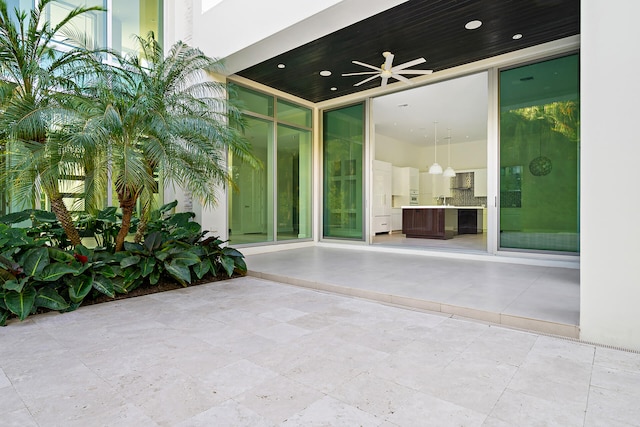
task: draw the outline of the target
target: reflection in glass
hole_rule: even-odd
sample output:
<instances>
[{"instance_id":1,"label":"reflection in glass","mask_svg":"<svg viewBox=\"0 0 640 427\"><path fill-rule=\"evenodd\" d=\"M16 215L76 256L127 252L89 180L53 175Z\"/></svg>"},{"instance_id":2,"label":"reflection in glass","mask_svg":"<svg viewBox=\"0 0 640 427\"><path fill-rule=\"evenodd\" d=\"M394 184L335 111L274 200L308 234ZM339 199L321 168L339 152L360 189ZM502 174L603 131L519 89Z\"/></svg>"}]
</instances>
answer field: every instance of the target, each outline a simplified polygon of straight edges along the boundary
<instances>
[{"instance_id":1,"label":"reflection in glass","mask_svg":"<svg viewBox=\"0 0 640 427\"><path fill-rule=\"evenodd\" d=\"M280 125L278 127L277 151L277 240L287 240L303 238L311 238L311 189L311 132Z\"/></svg>"},{"instance_id":2,"label":"reflection in glass","mask_svg":"<svg viewBox=\"0 0 640 427\"><path fill-rule=\"evenodd\" d=\"M146 38L149 32L153 32L157 41L162 41L162 0L112 0L112 48L124 54L136 54L138 51L138 46L132 36L138 35Z\"/></svg>"},{"instance_id":3,"label":"reflection in glass","mask_svg":"<svg viewBox=\"0 0 640 427\"><path fill-rule=\"evenodd\" d=\"M323 236L327 237L360 240L364 240L363 227L363 174L364 126L363 103L353 106L325 112L323 122L324 126L323 139Z\"/></svg>"},{"instance_id":4,"label":"reflection in glass","mask_svg":"<svg viewBox=\"0 0 640 427\"><path fill-rule=\"evenodd\" d=\"M273 219L273 122L252 118L247 118L247 125L246 136L251 141L253 154L263 164L263 168L256 168L241 161L231 154L229 156L229 167L236 187L229 190L229 239L232 244L266 242L274 240Z\"/></svg>"},{"instance_id":5,"label":"reflection in glass","mask_svg":"<svg viewBox=\"0 0 640 427\"><path fill-rule=\"evenodd\" d=\"M578 134L579 124L579 58L577 54L500 72L500 248L543 251L579 252L579 158L580 142Z\"/></svg>"}]
</instances>

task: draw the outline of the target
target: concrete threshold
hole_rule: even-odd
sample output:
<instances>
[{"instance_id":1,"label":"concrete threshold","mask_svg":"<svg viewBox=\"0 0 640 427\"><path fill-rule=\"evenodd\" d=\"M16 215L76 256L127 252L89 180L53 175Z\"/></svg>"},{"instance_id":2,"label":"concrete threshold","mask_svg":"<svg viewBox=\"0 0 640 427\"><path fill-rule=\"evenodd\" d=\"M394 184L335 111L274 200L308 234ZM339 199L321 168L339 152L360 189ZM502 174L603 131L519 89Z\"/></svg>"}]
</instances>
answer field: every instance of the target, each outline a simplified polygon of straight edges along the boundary
<instances>
[{"instance_id":1,"label":"concrete threshold","mask_svg":"<svg viewBox=\"0 0 640 427\"><path fill-rule=\"evenodd\" d=\"M249 270L248 275L254 277L295 286L374 301L390 305L423 311L433 312L490 323L516 329L575 339L579 339L579 326L575 325L560 323L510 314L500 313L411 297L390 294L364 289L355 288L314 281L283 275Z\"/></svg>"}]
</instances>

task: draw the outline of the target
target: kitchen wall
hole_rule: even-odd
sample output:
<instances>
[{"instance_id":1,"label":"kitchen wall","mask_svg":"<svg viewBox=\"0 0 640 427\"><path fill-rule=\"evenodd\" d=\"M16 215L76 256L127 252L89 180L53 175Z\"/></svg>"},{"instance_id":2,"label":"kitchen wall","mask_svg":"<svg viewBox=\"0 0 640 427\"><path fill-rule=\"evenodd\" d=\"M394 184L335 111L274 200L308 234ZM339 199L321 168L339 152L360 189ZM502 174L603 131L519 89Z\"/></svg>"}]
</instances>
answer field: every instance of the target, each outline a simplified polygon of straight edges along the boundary
<instances>
[{"instance_id":1,"label":"kitchen wall","mask_svg":"<svg viewBox=\"0 0 640 427\"><path fill-rule=\"evenodd\" d=\"M394 166L405 167L405 166L418 168L420 172L425 172L434 161L434 147L419 146L395 139L388 136L376 133L375 138L375 159L392 163ZM451 166L455 169L479 169L487 167L487 144L486 140L451 143ZM445 169L448 165L448 153L446 144L438 143L437 162Z\"/></svg>"},{"instance_id":2,"label":"kitchen wall","mask_svg":"<svg viewBox=\"0 0 640 427\"><path fill-rule=\"evenodd\" d=\"M400 167L413 167L421 169L425 167L425 162L419 161L424 158L420 153L420 148L415 145L380 134L375 134L375 159L391 163L395 166Z\"/></svg>"},{"instance_id":3,"label":"kitchen wall","mask_svg":"<svg viewBox=\"0 0 640 427\"><path fill-rule=\"evenodd\" d=\"M477 141L468 141L451 144L451 165L455 170L472 169L481 169L487 167L487 140L479 140ZM419 150L418 155L422 161L421 171L427 171L429 166L434 162L434 146L423 147ZM448 152L447 145L439 142L437 149L437 160L444 170L448 165Z\"/></svg>"}]
</instances>

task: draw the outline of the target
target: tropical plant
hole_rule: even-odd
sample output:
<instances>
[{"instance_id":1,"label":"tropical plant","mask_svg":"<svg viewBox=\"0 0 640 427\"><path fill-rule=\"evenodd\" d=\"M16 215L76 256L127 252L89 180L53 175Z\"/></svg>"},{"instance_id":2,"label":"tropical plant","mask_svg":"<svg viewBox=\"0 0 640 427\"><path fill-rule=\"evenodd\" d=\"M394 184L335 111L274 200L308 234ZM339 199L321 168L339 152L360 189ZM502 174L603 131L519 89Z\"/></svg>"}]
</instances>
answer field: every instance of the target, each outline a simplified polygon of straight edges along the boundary
<instances>
[{"instance_id":1,"label":"tropical plant","mask_svg":"<svg viewBox=\"0 0 640 427\"><path fill-rule=\"evenodd\" d=\"M115 250L120 252L131 227L131 221L137 202L142 204L138 240L144 233L157 185L155 177L161 172L166 183L176 184L186 189L206 206L216 204L216 184L225 184L231 181L224 162L227 149L251 164L257 164L241 131L242 114L226 99L225 85L212 79L210 74L222 70L219 62L204 55L200 50L179 42L170 49L166 57L152 33L147 38L137 37L142 55L123 57L114 55L117 66L104 66L101 81L85 88L93 104L83 109L93 114L83 132L74 137L85 139L82 144L100 147L101 156L96 156L94 183L108 184L107 170L111 174L122 215L121 229L116 238Z\"/></svg>"},{"instance_id":2,"label":"tropical plant","mask_svg":"<svg viewBox=\"0 0 640 427\"><path fill-rule=\"evenodd\" d=\"M69 138L68 126L78 125L79 118L70 99L80 89L77 83L91 68L87 66L93 58L90 52L82 46L86 40L73 39L73 20L88 12L104 10L98 7L77 7L53 25L42 15L54 0L40 0L30 12L9 9L5 0L0 0L0 125L3 150L2 154L5 167L0 170L0 182L4 183L14 200L27 206L34 204L34 200L42 193L46 195L56 216L72 244L80 245L80 236L74 227L69 211L63 202L60 180L69 175L76 175L86 153ZM64 42L67 48L59 51L54 48L58 42Z\"/></svg>"},{"instance_id":3,"label":"tropical plant","mask_svg":"<svg viewBox=\"0 0 640 427\"><path fill-rule=\"evenodd\" d=\"M4 325L7 319L13 312L21 321L41 307L51 310L67 311L76 309L92 289L111 297L115 297L114 286L111 280L115 275L113 268L109 264L113 261L108 257L94 256L94 252L80 245L76 246L73 253L51 246L51 241L46 238L34 238L28 235L27 229L10 227L0 222L0 326Z\"/></svg>"},{"instance_id":4,"label":"tropical plant","mask_svg":"<svg viewBox=\"0 0 640 427\"><path fill-rule=\"evenodd\" d=\"M209 233L193 220L193 212L171 213L177 204L175 200L150 213L149 232L142 243L125 242L125 250L114 253L114 241L121 221L112 206L94 215L86 214L77 220L76 227L86 236L92 235L96 242L103 242L110 247L98 246L91 249L79 244L72 248L68 241L64 243L66 251L55 245L65 241L59 238L65 235L52 213L38 210L29 210L0 217L0 325L4 324L11 314L22 320L39 309L70 311L80 306L83 301L105 295L112 298L119 294L126 294L139 287L154 287L163 282L176 282L185 287L198 280L216 276L230 277L234 274L245 274L247 269L243 254L233 248L224 246L225 242L216 237L204 238ZM31 227L10 227L30 221Z\"/></svg>"}]
</instances>

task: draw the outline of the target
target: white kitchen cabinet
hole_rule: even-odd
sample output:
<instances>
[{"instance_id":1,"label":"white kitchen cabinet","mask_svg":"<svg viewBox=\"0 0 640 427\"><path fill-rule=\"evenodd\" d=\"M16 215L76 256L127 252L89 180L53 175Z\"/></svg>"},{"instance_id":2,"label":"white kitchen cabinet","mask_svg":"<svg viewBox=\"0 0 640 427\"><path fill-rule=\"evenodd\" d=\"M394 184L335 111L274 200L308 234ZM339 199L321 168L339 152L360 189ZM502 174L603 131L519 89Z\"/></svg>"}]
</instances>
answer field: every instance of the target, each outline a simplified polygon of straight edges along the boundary
<instances>
[{"instance_id":1,"label":"white kitchen cabinet","mask_svg":"<svg viewBox=\"0 0 640 427\"><path fill-rule=\"evenodd\" d=\"M391 221L391 227L392 231L398 231L402 230L402 209L400 208L392 208Z\"/></svg>"},{"instance_id":2,"label":"white kitchen cabinet","mask_svg":"<svg viewBox=\"0 0 640 427\"><path fill-rule=\"evenodd\" d=\"M487 168L474 170L474 197L487 197Z\"/></svg>"},{"instance_id":3,"label":"white kitchen cabinet","mask_svg":"<svg viewBox=\"0 0 640 427\"><path fill-rule=\"evenodd\" d=\"M441 175L432 175L433 185L433 198L442 197L451 197L451 178L446 178Z\"/></svg>"},{"instance_id":4,"label":"white kitchen cabinet","mask_svg":"<svg viewBox=\"0 0 640 427\"><path fill-rule=\"evenodd\" d=\"M409 196L411 190L419 190L419 172L417 168L407 167L392 167L393 173L392 195L396 196Z\"/></svg>"},{"instance_id":5,"label":"white kitchen cabinet","mask_svg":"<svg viewBox=\"0 0 640 427\"><path fill-rule=\"evenodd\" d=\"M373 233L391 232L391 210L392 196L391 192L392 188L392 167L391 163L374 160L373 175L373 193L372 214L373 212L372 229Z\"/></svg>"}]
</instances>

